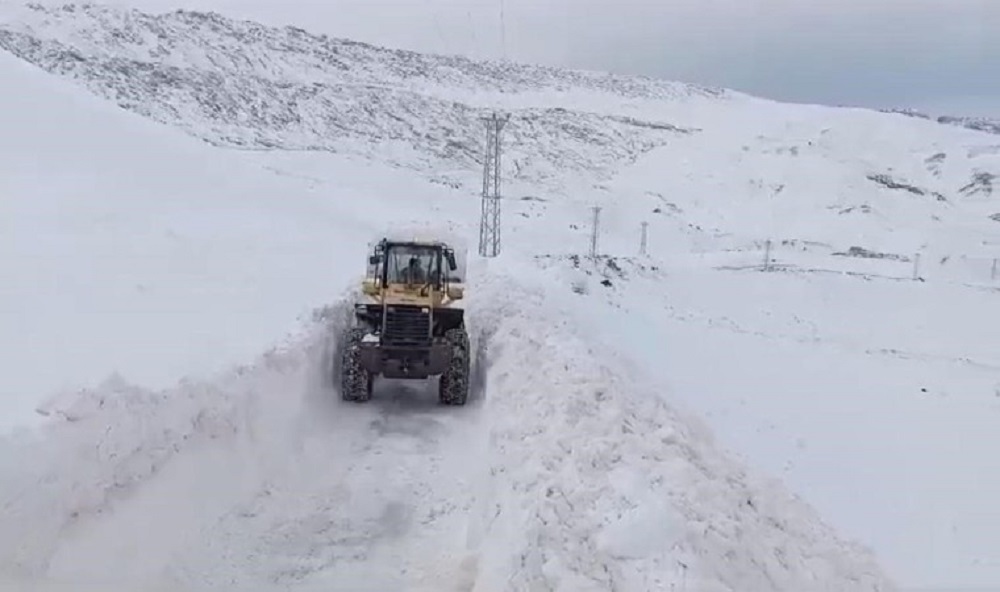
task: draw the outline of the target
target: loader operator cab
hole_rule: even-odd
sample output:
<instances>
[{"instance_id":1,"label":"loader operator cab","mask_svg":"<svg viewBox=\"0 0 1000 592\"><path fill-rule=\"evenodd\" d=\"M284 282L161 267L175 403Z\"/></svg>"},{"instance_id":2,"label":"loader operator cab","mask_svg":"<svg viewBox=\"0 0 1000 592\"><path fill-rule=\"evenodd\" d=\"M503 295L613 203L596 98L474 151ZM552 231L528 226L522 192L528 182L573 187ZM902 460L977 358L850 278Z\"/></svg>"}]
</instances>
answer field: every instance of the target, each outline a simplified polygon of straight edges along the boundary
<instances>
[{"instance_id":1,"label":"loader operator cab","mask_svg":"<svg viewBox=\"0 0 1000 592\"><path fill-rule=\"evenodd\" d=\"M437 275L435 265L436 254L433 250L425 248L413 248L395 247L390 249L387 261L387 283L401 283L409 286L416 285L434 284Z\"/></svg>"},{"instance_id":2,"label":"loader operator cab","mask_svg":"<svg viewBox=\"0 0 1000 592\"><path fill-rule=\"evenodd\" d=\"M391 242L384 239L376 245L374 252L369 259L369 276L380 286L403 285L409 288L420 287L428 287L440 290L446 288L449 281L457 279L449 276L457 269L454 252L446 246L432 243Z\"/></svg>"}]
</instances>

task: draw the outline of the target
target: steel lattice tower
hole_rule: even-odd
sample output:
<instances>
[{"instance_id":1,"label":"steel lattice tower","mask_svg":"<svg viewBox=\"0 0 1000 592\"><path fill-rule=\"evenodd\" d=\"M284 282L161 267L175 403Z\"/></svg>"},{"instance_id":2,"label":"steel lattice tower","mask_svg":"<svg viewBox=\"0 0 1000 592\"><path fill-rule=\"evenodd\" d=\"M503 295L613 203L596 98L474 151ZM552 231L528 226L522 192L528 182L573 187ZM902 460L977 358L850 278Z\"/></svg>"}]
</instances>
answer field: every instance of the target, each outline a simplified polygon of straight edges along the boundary
<instances>
[{"instance_id":1,"label":"steel lattice tower","mask_svg":"<svg viewBox=\"0 0 1000 592\"><path fill-rule=\"evenodd\" d=\"M479 255L486 257L495 257L499 253L500 247L501 149L500 137L502 129L509 119L509 115L500 118L495 112L491 117L482 118L486 128L486 137L483 176L482 208L480 227Z\"/></svg>"}]
</instances>

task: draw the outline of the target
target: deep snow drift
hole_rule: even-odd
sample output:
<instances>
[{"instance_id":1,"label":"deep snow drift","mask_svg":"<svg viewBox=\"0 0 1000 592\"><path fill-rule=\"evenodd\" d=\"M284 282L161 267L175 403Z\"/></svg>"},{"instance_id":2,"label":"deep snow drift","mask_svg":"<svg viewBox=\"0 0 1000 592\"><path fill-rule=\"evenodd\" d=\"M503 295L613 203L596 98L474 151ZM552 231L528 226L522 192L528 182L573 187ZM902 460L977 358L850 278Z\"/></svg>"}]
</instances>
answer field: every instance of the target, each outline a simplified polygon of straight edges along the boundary
<instances>
[{"instance_id":1,"label":"deep snow drift","mask_svg":"<svg viewBox=\"0 0 1000 592\"><path fill-rule=\"evenodd\" d=\"M6 411L0 427L7 428L14 417L24 418L43 393L94 383L116 369L147 385L166 386L186 374L217 371L257 353L290 325L298 313L325 302L347 276L340 260L363 260L367 221L356 217L350 204L319 191L306 180L279 177L243 162L240 154L211 149L174 130L151 123L73 89L4 53L0 58L4 85L19 91L0 96L0 120L6 133L0 156L4 198L0 204L4 248L0 250L0 268L5 279L0 295L1 353L6 368L0 388Z\"/></svg>"},{"instance_id":2,"label":"deep snow drift","mask_svg":"<svg viewBox=\"0 0 1000 592\"><path fill-rule=\"evenodd\" d=\"M17 362L4 377L4 398L27 402L61 383L91 386L47 401L48 425L4 438L0 453L0 571L20 586L48 581L104 587L179 584L189 588L495 590L531 583L559 591L687 587L721 591L748 582L777 589L885 590L888 586L868 552L840 541L805 505L721 456L703 430L670 410L640 370L581 337L545 298L546 280L513 255L497 261L507 273L471 266L470 317L474 338L489 344L476 358L486 376L474 402L463 409L442 410L419 385L384 384L369 406L342 405L329 384L330 333L345 311L335 306L292 326L298 312L336 301L362 267L365 240L388 219L429 224L439 210L458 220L452 230L472 236L477 201L402 173L340 159L276 159L265 168L254 166L266 158L221 152L107 106L9 58L1 59L0 77L20 90L2 109L19 150L4 159L6 180L19 199L3 201L3 217L17 231L0 264L16 281L3 292L4 352ZM296 329L273 350L255 357L245 353L291 329ZM335 182L300 172L318 164ZM523 372L540 359L539 372Z\"/></svg>"},{"instance_id":3,"label":"deep snow drift","mask_svg":"<svg viewBox=\"0 0 1000 592\"><path fill-rule=\"evenodd\" d=\"M885 590L889 585L863 549L839 542L836 534L818 522L804 503L719 455L708 433L696 422L678 415L661 399L660 386L620 354L619 343L587 338L576 329L583 317L556 312L549 294L550 278L508 259L515 271L480 280L485 295L475 312L487 328L488 366L484 415L493 421L490 495L500 500L485 532L479 575L489 584L481 589L630 590L803 590ZM513 547L500 555L505 561L496 563L497 548Z\"/></svg>"},{"instance_id":4,"label":"deep snow drift","mask_svg":"<svg viewBox=\"0 0 1000 592\"><path fill-rule=\"evenodd\" d=\"M757 269L656 268L649 260L611 257L597 261L543 258L549 278L559 278L562 304L588 320L588 337L620 344L637 366L648 371L676 407L703 417L722 446L784 481L844 534L869 543L901 587L954 588L990 587L997 580L995 532L1000 526L991 507L1000 491L997 456L985 452L1000 446L995 426L1000 407L999 361L992 343L1000 325L990 311L998 290L958 284L840 273L815 256L808 266L776 266L770 274Z\"/></svg>"}]
</instances>

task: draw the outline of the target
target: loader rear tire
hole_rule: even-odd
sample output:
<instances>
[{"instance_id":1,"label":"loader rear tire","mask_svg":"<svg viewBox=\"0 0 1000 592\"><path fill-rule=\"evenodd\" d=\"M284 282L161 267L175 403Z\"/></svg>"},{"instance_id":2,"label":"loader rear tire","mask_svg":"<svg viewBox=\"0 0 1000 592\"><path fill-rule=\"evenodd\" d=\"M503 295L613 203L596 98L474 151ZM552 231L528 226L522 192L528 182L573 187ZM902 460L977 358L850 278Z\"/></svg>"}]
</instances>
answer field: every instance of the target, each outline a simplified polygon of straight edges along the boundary
<instances>
[{"instance_id":1,"label":"loader rear tire","mask_svg":"<svg viewBox=\"0 0 1000 592\"><path fill-rule=\"evenodd\" d=\"M373 388L373 376L360 363L360 343L367 331L360 328L352 328L348 331L342 344L340 373L340 388L342 401L366 402L371 399Z\"/></svg>"},{"instance_id":2,"label":"loader rear tire","mask_svg":"<svg viewBox=\"0 0 1000 592\"><path fill-rule=\"evenodd\" d=\"M470 347L469 338L465 329L462 327L449 330L445 334L445 338L451 346L452 355L447 368L441 375L439 381L439 400L441 404L457 406L465 405L468 397L469 389Z\"/></svg>"}]
</instances>

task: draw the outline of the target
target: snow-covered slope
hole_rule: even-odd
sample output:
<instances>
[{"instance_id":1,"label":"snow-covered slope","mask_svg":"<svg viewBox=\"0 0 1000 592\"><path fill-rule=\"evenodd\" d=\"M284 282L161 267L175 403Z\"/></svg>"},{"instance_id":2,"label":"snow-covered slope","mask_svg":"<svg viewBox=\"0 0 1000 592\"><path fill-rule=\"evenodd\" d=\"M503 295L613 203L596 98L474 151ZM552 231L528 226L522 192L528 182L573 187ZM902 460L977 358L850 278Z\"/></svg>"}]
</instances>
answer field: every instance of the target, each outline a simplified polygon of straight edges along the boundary
<instances>
[{"instance_id":1,"label":"snow-covered slope","mask_svg":"<svg viewBox=\"0 0 1000 592\"><path fill-rule=\"evenodd\" d=\"M918 234L967 213L968 200L991 199L1000 169L1000 145L990 136L922 121L861 110L841 110L777 104L732 92L646 79L415 54L318 36L296 28L275 28L207 13L180 11L158 15L93 5L52 7L35 6L3 9L0 46L48 71L69 78L125 108L217 144L256 149L321 150L363 155L421 172L443 184L477 192L483 130L478 118L499 107L512 113L504 134L508 189L510 193L595 201L594 187L608 191L620 168L642 160L648 169L669 163L670 183L661 187L643 187L628 202L645 201L648 214L682 199L698 199L710 215L684 208L683 217L710 232L745 234L747 211L778 207L770 226L787 227L798 223L832 225L830 234L877 235L863 242L881 242L889 227L913 226ZM978 208L969 214L995 225L988 217L1000 210ZM715 218L722 209L737 221L726 225ZM622 201L620 182L607 200ZM752 225L763 217L753 213Z\"/></svg>"},{"instance_id":2,"label":"snow-covered slope","mask_svg":"<svg viewBox=\"0 0 1000 592\"><path fill-rule=\"evenodd\" d=\"M937 119L938 122L952 125L956 125L979 131L1000 135L1000 120L991 118L981 117L953 116L939 116Z\"/></svg>"},{"instance_id":3,"label":"snow-covered slope","mask_svg":"<svg viewBox=\"0 0 1000 592\"><path fill-rule=\"evenodd\" d=\"M325 301L344 278L335 263L341 258L363 258L365 221L353 216L353 205L320 193L297 179L281 179L241 160L239 154L216 151L178 132L131 115L86 94L66 92L65 84L6 54L0 56L5 87L19 90L0 97L0 108L6 140L2 145L2 247L0 254L4 280L0 296L3 340L0 347L6 370L0 385L0 396L22 418L43 392L95 382L114 369L159 386L174 382L182 373L212 371L256 353L305 309Z\"/></svg>"},{"instance_id":4,"label":"snow-covered slope","mask_svg":"<svg viewBox=\"0 0 1000 592\"><path fill-rule=\"evenodd\" d=\"M571 91L655 101L683 97L726 97L725 93L675 83L424 55L317 36L300 29L267 27L210 13L180 11L159 15L95 6L33 7L6 11L8 20L0 31L0 46L50 71L75 78L96 93L155 120L174 124L213 143L250 148L317 149L375 154L398 165L438 172L446 180L448 169L466 169L479 158L482 126L477 118L487 114L493 93L550 94ZM616 164L691 131L659 120L636 120L625 115L547 107L519 109L519 125L509 131L522 152L511 156L521 178L539 182L554 170L571 168L588 177L604 178ZM602 147L610 158L596 159L592 146ZM472 98L456 101L457 92L472 93Z\"/></svg>"},{"instance_id":5,"label":"snow-covered slope","mask_svg":"<svg viewBox=\"0 0 1000 592\"><path fill-rule=\"evenodd\" d=\"M902 587L929 589L989 588L1000 579L996 561L1000 551L993 535L1000 526L992 509L1000 488L995 450L1000 444L995 427L1000 408L1000 360L992 343L1000 324L991 312L1000 293L995 285L968 286L940 280L910 281L906 264L899 280L886 274L896 262L882 262L884 268L844 274L816 255L797 253L799 264L786 264L783 251L777 251L774 272L761 274L760 267L704 264L652 268L649 261L610 256L595 263L552 256L540 259L550 278L560 280L565 307L589 319L590 337L621 344L635 364L658 378L672 404L703 417L722 445L753 465L763 467L812 503L844 533L873 545L883 565Z\"/></svg>"},{"instance_id":6,"label":"snow-covered slope","mask_svg":"<svg viewBox=\"0 0 1000 592\"><path fill-rule=\"evenodd\" d=\"M948 115L940 115L933 118L937 123L963 127L974 130L995 134L1000 134L1000 120L987 117L975 117ZM889 109L884 112L895 113L912 117L927 119L932 119L930 115L922 112L910 109Z\"/></svg>"},{"instance_id":7,"label":"snow-covered slope","mask_svg":"<svg viewBox=\"0 0 1000 592\"><path fill-rule=\"evenodd\" d=\"M383 384L375 401L365 406L341 405L330 385L330 337L346 312L336 304L363 262L363 242L386 221L434 223L435 211L447 211L455 231L474 236L476 201L408 174L342 157L293 162L300 171L312 165L334 178L276 173L254 165L267 156L221 151L103 103L4 55L0 78L19 89L0 109L12 150L0 163L10 198L1 207L13 241L0 260L3 276L18 278L3 291L3 353L17 357L3 375L4 395L42 395L54 375L88 388L63 393L44 404L50 423L5 437L0 446L0 569L5 585L38 590L45 583L132 590L162 585L235 590L499 590L531 585L554 590L672 589L728 590L747 583L775 589L886 590L890 586L867 551L841 541L804 503L720 454L701 426L670 409L644 375L606 345L584 338L547 298L550 281L517 256L507 256L503 275L477 264L470 271L470 320L478 349L476 399L464 409L442 410L420 385ZM334 303L291 327L297 312L326 302ZM275 157L268 166L287 172L291 163ZM545 359L546 367L525 374L529 362ZM180 382L157 381L172 370Z\"/></svg>"},{"instance_id":8,"label":"snow-covered slope","mask_svg":"<svg viewBox=\"0 0 1000 592\"><path fill-rule=\"evenodd\" d=\"M18 281L4 288L2 348L16 363L0 382L4 397L30 402L59 385L94 385L87 393L66 392L46 407L57 421L33 441L22 435L3 448L0 565L74 579L294 585L329 589L330 584L495 590L530 582L547 589L675 589L890 590L867 552L842 542L804 504L815 505L837 530L872 547L895 580L907 586L990 586L1000 580L992 507L995 400L992 307L1000 147L990 135L899 115L788 105L670 83L419 56L190 12L154 16L97 7L5 9L0 44L42 70L6 57L0 76L20 93L4 95L10 170L1 178L19 199L1 205L15 243L0 262ZM361 268L364 243L386 225L448 221L451 230L476 237L480 114L497 107L514 112L505 134L504 256L473 265L472 317L487 349L483 397L460 413L441 412L418 390L388 387L369 408L341 407L323 381L324 322L306 319L278 353L227 371L279 338L298 313L329 303ZM785 480L800 501L721 456L719 446ZM610 265L586 260L592 205L601 205L599 251L616 256ZM642 222L648 223L648 257L627 259L638 250Z\"/></svg>"}]
</instances>

